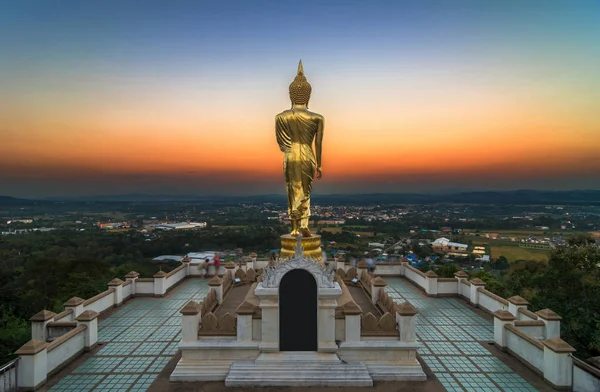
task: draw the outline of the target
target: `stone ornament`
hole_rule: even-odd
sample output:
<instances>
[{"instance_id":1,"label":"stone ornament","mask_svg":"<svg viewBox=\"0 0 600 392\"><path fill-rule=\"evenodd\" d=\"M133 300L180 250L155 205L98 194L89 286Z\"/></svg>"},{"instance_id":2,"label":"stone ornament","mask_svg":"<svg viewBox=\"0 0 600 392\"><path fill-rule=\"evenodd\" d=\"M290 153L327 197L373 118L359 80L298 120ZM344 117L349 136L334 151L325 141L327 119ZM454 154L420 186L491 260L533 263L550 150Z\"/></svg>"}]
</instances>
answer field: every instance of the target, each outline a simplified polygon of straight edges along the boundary
<instances>
[{"instance_id":1,"label":"stone ornament","mask_svg":"<svg viewBox=\"0 0 600 392\"><path fill-rule=\"evenodd\" d=\"M328 267L320 263L315 262L307 258L303 254L303 249L300 235L295 249L296 252L294 256L284 262L274 264L273 266L266 267L263 272L263 278L262 283L265 288L278 288L281 280L286 273L294 269L304 269L311 273L315 279L319 288L335 288L334 280L335 274L335 270Z\"/></svg>"}]
</instances>

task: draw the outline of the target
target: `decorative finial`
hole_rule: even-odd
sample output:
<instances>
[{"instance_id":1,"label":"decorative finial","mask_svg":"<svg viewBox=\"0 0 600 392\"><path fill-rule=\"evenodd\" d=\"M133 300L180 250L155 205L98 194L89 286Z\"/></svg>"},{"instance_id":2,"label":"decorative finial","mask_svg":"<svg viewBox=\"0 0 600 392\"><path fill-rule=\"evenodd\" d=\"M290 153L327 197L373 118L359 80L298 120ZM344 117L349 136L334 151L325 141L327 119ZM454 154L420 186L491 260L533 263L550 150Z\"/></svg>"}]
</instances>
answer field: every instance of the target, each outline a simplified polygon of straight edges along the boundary
<instances>
[{"instance_id":1,"label":"decorative finial","mask_svg":"<svg viewBox=\"0 0 600 392\"><path fill-rule=\"evenodd\" d=\"M298 67L298 75L304 75L303 67L302 62L302 60L300 59Z\"/></svg>"}]
</instances>

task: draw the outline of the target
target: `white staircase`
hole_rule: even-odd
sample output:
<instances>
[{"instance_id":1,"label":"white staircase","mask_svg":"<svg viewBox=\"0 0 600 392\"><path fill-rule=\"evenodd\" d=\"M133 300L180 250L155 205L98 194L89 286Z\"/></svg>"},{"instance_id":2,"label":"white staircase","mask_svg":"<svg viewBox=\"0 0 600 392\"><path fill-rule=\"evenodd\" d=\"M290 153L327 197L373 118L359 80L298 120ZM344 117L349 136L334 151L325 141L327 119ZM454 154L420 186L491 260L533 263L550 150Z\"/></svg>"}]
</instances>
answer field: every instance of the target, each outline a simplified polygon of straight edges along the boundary
<instances>
[{"instance_id":1,"label":"white staircase","mask_svg":"<svg viewBox=\"0 0 600 392\"><path fill-rule=\"evenodd\" d=\"M331 387L356 386L373 387L373 381L365 364L361 362L351 363L343 363L336 354L331 354L312 352L281 352L277 353L263 353L253 362L234 362L225 381L226 387L268 387L291 386L326 386Z\"/></svg>"}]
</instances>

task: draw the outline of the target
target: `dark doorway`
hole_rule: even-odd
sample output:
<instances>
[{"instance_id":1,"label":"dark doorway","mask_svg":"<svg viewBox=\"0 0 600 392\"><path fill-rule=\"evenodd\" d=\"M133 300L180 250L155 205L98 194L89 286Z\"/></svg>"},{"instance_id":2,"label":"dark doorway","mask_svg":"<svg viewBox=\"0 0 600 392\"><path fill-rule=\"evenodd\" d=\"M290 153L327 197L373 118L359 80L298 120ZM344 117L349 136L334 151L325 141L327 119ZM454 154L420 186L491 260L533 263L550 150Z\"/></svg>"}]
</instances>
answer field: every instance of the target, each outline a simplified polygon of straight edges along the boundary
<instances>
[{"instance_id":1,"label":"dark doorway","mask_svg":"<svg viewBox=\"0 0 600 392\"><path fill-rule=\"evenodd\" d=\"M285 274L280 282L279 293L279 325L280 347L280 351L317 351L317 287L315 279L310 272L302 269L295 269Z\"/></svg>"}]
</instances>

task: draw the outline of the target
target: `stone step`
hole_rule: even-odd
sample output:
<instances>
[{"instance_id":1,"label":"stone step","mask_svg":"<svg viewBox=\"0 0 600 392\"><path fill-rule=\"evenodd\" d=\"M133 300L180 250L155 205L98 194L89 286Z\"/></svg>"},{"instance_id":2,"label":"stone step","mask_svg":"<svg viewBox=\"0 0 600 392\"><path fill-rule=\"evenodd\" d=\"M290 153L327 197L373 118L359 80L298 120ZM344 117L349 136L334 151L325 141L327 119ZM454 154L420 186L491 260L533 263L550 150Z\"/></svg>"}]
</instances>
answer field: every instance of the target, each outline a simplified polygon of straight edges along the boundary
<instances>
[{"instance_id":1,"label":"stone step","mask_svg":"<svg viewBox=\"0 0 600 392\"><path fill-rule=\"evenodd\" d=\"M288 362L293 364L306 363L342 363L336 353L323 353L308 351L291 352L264 353L260 354L255 361L257 363L270 363L279 364Z\"/></svg>"},{"instance_id":2,"label":"stone step","mask_svg":"<svg viewBox=\"0 0 600 392\"><path fill-rule=\"evenodd\" d=\"M356 386L373 387L373 381L365 364L361 362L348 364L323 361L319 363L302 363L290 361L283 361L279 363L269 362L234 362L225 381L226 387L256 387L309 386L337 387L348 386Z\"/></svg>"}]
</instances>

